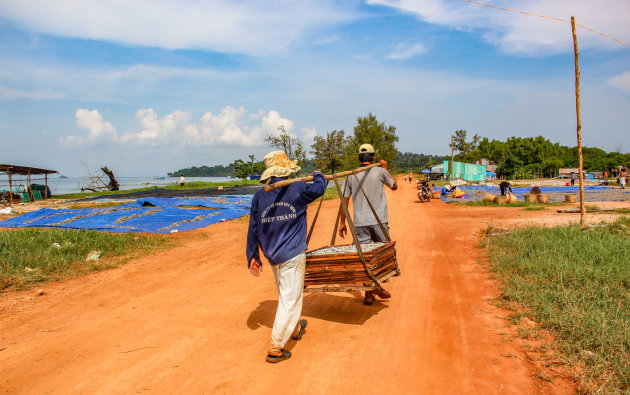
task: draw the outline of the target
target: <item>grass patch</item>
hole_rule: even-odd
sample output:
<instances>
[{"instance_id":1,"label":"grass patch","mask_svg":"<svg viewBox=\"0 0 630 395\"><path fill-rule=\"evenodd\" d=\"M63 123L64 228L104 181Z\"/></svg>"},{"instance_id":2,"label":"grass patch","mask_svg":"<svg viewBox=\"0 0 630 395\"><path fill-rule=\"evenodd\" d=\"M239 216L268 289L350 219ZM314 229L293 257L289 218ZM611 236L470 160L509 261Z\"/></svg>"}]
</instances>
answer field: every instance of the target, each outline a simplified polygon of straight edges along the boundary
<instances>
[{"instance_id":1,"label":"grass patch","mask_svg":"<svg viewBox=\"0 0 630 395\"><path fill-rule=\"evenodd\" d=\"M182 189L179 183L174 183L159 187L161 189L176 190L217 188L219 186L226 188L255 185L260 185L259 180L233 180L235 181L223 182L203 182L199 181L189 182ZM54 195L52 199L58 198L61 199L74 199L98 196L106 196L148 191L159 188L155 186L151 186L151 187L113 191L86 192L58 195Z\"/></svg>"},{"instance_id":2,"label":"grass patch","mask_svg":"<svg viewBox=\"0 0 630 395\"><path fill-rule=\"evenodd\" d=\"M624 209L620 209L612 211L602 211L602 213L620 214L630 214L630 209L626 208L622 208Z\"/></svg>"},{"instance_id":3,"label":"grass patch","mask_svg":"<svg viewBox=\"0 0 630 395\"><path fill-rule=\"evenodd\" d=\"M149 235L129 233L115 234L93 231L54 229L27 228L11 231L0 232L0 290L29 288L35 284L64 279L115 266L136 257L171 246L173 242L162 235ZM99 261L85 261L90 251L100 251Z\"/></svg>"},{"instance_id":4,"label":"grass patch","mask_svg":"<svg viewBox=\"0 0 630 395\"><path fill-rule=\"evenodd\" d=\"M541 211L546 209L546 207L545 206L541 204L542 205L534 205L524 208L524 210L529 211Z\"/></svg>"},{"instance_id":5,"label":"grass patch","mask_svg":"<svg viewBox=\"0 0 630 395\"><path fill-rule=\"evenodd\" d=\"M457 204L467 206L473 206L496 207L521 207L532 208L532 210L542 210L546 207L553 206L563 206L569 203L562 202L543 204L535 202L528 202L520 201L511 203L507 203L503 205L498 204L493 202L486 202L482 200L478 200L476 201L468 201L462 202L452 201L451 204Z\"/></svg>"},{"instance_id":6,"label":"grass patch","mask_svg":"<svg viewBox=\"0 0 630 395\"><path fill-rule=\"evenodd\" d=\"M622 393L630 391L630 263L630 218L625 217L604 226L583 230L578 226L543 228L534 227L491 238L485 242L491 267L502 280L504 287L502 298L520 304L538 322L554 334L556 345L569 365L574 367L575 376L583 392ZM534 337L535 333L522 333L528 337Z\"/></svg>"}]
</instances>

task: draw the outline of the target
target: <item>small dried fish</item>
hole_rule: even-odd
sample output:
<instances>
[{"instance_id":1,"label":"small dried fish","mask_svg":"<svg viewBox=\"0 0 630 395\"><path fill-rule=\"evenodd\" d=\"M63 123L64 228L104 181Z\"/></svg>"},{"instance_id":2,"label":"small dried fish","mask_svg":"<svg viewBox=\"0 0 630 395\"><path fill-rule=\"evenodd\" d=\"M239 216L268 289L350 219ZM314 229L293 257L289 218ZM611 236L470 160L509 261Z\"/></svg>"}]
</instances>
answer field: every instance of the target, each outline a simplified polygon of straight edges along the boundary
<instances>
[{"instance_id":1,"label":"small dried fish","mask_svg":"<svg viewBox=\"0 0 630 395\"><path fill-rule=\"evenodd\" d=\"M131 207L126 207L124 208L115 208L111 209L83 215L79 215L65 220L60 222L49 224L48 225L52 226L56 226L65 225L83 218L87 218L105 214L109 214L114 212L121 211L134 210L137 208Z\"/></svg>"},{"instance_id":2,"label":"small dried fish","mask_svg":"<svg viewBox=\"0 0 630 395\"><path fill-rule=\"evenodd\" d=\"M178 226L185 223L202 221L204 219L215 216L221 214L221 212L215 212L213 213L196 216L195 218L179 221L174 223L170 225L159 229L160 230L167 230Z\"/></svg>"},{"instance_id":3,"label":"small dried fish","mask_svg":"<svg viewBox=\"0 0 630 395\"><path fill-rule=\"evenodd\" d=\"M65 210L64 212L60 212L54 213L50 215L42 216L26 221L21 224L22 225L27 225L44 218L49 218L63 214L67 214L67 212Z\"/></svg>"},{"instance_id":4,"label":"small dried fish","mask_svg":"<svg viewBox=\"0 0 630 395\"><path fill-rule=\"evenodd\" d=\"M311 256L323 255L334 254L352 254L357 253L356 245L352 244L353 245L341 246L331 246L313 251L310 252L306 255ZM361 244L361 248L362 252L367 252L384 245L388 243L382 242L371 243Z\"/></svg>"},{"instance_id":5,"label":"small dried fish","mask_svg":"<svg viewBox=\"0 0 630 395\"><path fill-rule=\"evenodd\" d=\"M111 226L115 226L132 219L146 216L150 215L154 215L157 213L162 211L162 209L157 208L155 209L151 209L146 211L142 213L136 213L129 216L126 216L118 218Z\"/></svg>"}]
</instances>

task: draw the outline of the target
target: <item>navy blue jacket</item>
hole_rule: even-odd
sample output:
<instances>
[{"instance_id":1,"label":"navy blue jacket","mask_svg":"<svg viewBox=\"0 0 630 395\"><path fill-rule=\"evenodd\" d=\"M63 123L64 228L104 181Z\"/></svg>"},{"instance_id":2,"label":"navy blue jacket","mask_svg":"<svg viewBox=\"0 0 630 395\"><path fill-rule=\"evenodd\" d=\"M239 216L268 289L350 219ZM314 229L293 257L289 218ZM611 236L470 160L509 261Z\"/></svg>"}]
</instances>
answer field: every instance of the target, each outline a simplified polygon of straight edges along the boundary
<instances>
[{"instance_id":1,"label":"navy blue jacket","mask_svg":"<svg viewBox=\"0 0 630 395\"><path fill-rule=\"evenodd\" d=\"M325 191L326 180L322 173L316 171L313 183L309 184L301 181L267 192L261 189L254 195L251 208L246 251L248 267L253 256L262 265L259 254L259 247L272 265L280 264L302 253L307 250L306 238L307 230L306 212L308 205L322 195ZM271 178L270 184L284 179L281 178Z\"/></svg>"}]
</instances>

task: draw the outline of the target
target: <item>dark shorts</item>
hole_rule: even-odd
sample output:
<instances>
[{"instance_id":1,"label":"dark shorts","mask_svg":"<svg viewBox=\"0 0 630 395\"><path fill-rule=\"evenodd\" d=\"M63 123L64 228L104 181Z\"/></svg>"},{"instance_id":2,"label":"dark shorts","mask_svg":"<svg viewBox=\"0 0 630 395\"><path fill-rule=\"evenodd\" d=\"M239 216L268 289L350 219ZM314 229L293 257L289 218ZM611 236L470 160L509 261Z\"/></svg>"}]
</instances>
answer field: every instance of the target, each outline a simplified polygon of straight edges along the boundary
<instances>
[{"instance_id":1,"label":"dark shorts","mask_svg":"<svg viewBox=\"0 0 630 395\"><path fill-rule=\"evenodd\" d=\"M379 225L378 225L356 227L357 236L359 243L382 242L386 242L387 240L381 229ZM382 223L387 232L389 233L388 223Z\"/></svg>"}]
</instances>

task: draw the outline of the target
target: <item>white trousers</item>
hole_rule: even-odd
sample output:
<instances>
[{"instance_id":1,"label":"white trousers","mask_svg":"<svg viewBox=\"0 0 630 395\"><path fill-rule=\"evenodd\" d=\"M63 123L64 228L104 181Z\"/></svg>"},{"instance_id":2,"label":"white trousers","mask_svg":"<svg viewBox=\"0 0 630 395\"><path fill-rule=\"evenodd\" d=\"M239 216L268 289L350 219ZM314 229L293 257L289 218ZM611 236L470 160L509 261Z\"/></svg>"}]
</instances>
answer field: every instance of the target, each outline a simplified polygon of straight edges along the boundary
<instances>
[{"instance_id":1,"label":"white trousers","mask_svg":"<svg viewBox=\"0 0 630 395\"><path fill-rule=\"evenodd\" d=\"M302 310L304 281L306 258L305 254L303 253L291 259L278 265L271 265L279 295L278 304L271 336L271 340L268 351L271 353L277 353L282 349L296 329Z\"/></svg>"}]
</instances>

